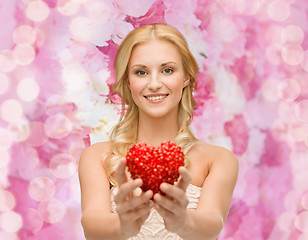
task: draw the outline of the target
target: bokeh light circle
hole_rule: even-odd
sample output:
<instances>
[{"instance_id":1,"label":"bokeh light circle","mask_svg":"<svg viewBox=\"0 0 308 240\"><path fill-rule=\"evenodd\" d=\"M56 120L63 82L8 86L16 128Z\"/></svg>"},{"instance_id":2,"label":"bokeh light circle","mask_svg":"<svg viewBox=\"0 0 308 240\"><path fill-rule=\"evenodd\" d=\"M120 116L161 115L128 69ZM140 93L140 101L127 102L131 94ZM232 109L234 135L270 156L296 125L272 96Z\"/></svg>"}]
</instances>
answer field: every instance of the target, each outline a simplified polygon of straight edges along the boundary
<instances>
[{"instance_id":1,"label":"bokeh light circle","mask_svg":"<svg viewBox=\"0 0 308 240\"><path fill-rule=\"evenodd\" d=\"M21 215L13 211L9 211L2 213L0 216L0 225L3 230L7 232L12 233L18 232L21 228L23 223Z\"/></svg>"},{"instance_id":2,"label":"bokeh light circle","mask_svg":"<svg viewBox=\"0 0 308 240\"><path fill-rule=\"evenodd\" d=\"M277 218L277 224L279 228L283 231L286 231L290 227L292 222L293 222L294 217L294 213L290 211L287 211L283 213Z\"/></svg>"},{"instance_id":3,"label":"bokeh light circle","mask_svg":"<svg viewBox=\"0 0 308 240\"><path fill-rule=\"evenodd\" d=\"M267 9L267 13L269 17L275 21L281 22L286 20L290 17L291 13L290 7L289 6L285 1L277 0L276 1L272 1L269 5Z\"/></svg>"},{"instance_id":4,"label":"bokeh light circle","mask_svg":"<svg viewBox=\"0 0 308 240\"><path fill-rule=\"evenodd\" d=\"M300 87L300 92L302 96L308 96L308 80L307 82L308 76L308 72L302 71L298 71L300 72L296 72L293 76L293 79L295 79L299 85Z\"/></svg>"},{"instance_id":5,"label":"bokeh light circle","mask_svg":"<svg viewBox=\"0 0 308 240\"><path fill-rule=\"evenodd\" d=\"M29 185L28 189L28 193L31 198L37 201L45 201L52 198L54 196L56 188L55 184L50 178L46 177L37 177L33 179L32 179Z\"/></svg>"},{"instance_id":6,"label":"bokeh light circle","mask_svg":"<svg viewBox=\"0 0 308 240\"><path fill-rule=\"evenodd\" d=\"M36 168L40 161L38 153L35 148L33 148L29 146L24 151L27 157L27 163L22 166L24 171L30 171Z\"/></svg>"},{"instance_id":7,"label":"bokeh light circle","mask_svg":"<svg viewBox=\"0 0 308 240\"><path fill-rule=\"evenodd\" d=\"M62 153L55 155L51 160L49 164L49 168L52 174L58 178L68 178L75 174L77 169L77 163L75 159L70 155L65 153Z\"/></svg>"},{"instance_id":8,"label":"bokeh light circle","mask_svg":"<svg viewBox=\"0 0 308 240\"><path fill-rule=\"evenodd\" d=\"M38 210L43 218L44 221L48 223L56 223L62 220L66 212L66 209L64 205L60 200L54 198L49 200L41 202L38 207Z\"/></svg>"},{"instance_id":9,"label":"bokeh light circle","mask_svg":"<svg viewBox=\"0 0 308 240\"><path fill-rule=\"evenodd\" d=\"M286 101L294 101L300 94L301 89L298 83L295 79L284 79L284 80L279 82L277 89L278 93L278 96L282 99Z\"/></svg>"},{"instance_id":10,"label":"bokeh light circle","mask_svg":"<svg viewBox=\"0 0 308 240\"><path fill-rule=\"evenodd\" d=\"M15 67L16 66L12 51L8 50L3 50L0 54L0 71L3 72L11 72Z\"/></svg>"},{"instance_id":11,"label":"bokeh light circle","mask_svg":"<svg viewBox=\"0 0 308 240\"><path fill-rule=\"evenodd\" d=\"M71 142L69 148L69 154L73 156L76 159L78 159L80 156L82 152L85 147L85 145L82 139L76 139L76 140Z\"/></svg>"},{"instance_id":12,"label":"bokeh light circle","mask_svg":"<svg viewBox=\"0 0 308 240\"><path fill-rule=\"evenodd\" d=\"M17 45L16 46L13 51L13 56L16 63L20 65L28 65L32 63L35 57L35 52L34 48L30 45L25 43L21 43Z\"/></svg>"},{"instance_id":13,"label":"bokeh light circle","mask_svg":"<svg viewBox=\"0 0 308 240\"><path fill-rule=\"evenodd\" d=\"M295 113L296 117L297 117L303 121L304 121L308 122L308 99L304 99L296 103L295 109Z\"/></svg>"},{"instance_id":14,"label":"bokeh light circle","mask_svg":"<svg viewBox=\"0 0 308 240\"><path fill-rule=\"evenodd\" d=\"M0 147L0 169L3 168L7 167L8 163L9 165L10 160L10 156L8 151L2 147ZM0 207L1 210L1 206ZM0 201L1 202L1 199ZM0 204L1 205L1 203Z\"/></svg>"},{"instance_id":15,"label":"bokeh light circle","mask_svg":"<svg viewBox=\"0 0 308 240\"><path fill-rule=\"evenodd\" d=\"M46 143L48 139L48 137L45 132L44 128L44 124L41 122L34 122L30 123L30 134L27 140L27 142L33 146L40 146Z\"/></svg>"},{"instance_id":16,"label":"bokeh light circle","mask_svg":"<svg viewBox=\"0 0 308 240\"><path fill-rule=\"evenodd\" d=\"M24 223L23 227L28 230L35 232L37 232L42 229L44 223L43 219L41 215L37 210L32 208L28 208L23 216L24 220Z\"/></svg>"},{"instance_id":17,"label":"bokeh light circle","mask_svg":"<svg viewBox=\"0 0 308 240\"><path fill-rule=\"evenodd\" d=\"M8 129L10 132L12 136L12 139L16 142L20 142L25 140L29 137L30 133L30 127L28 122L22 119L18 120L20 121L13 122L9 124Z\"/></svg>"},{"instance_id":18,"label":"bokeh light circle","mask_svg":"<svg viewBox=\"0 0 308 240\"><path fill-rule=\"evenodd\" d=\"M26 14L27 18L35 22L40 22L44 20L48 17L50 10L47 4L44 2L40 0L35 0L30 2L29 2L26 9Z\"/></svg>"},{"instance_id":19,"label":"bokeh light circle","mask_svg":"<svg viewBox=\"0 0 308 240\"><path fill-rule=\"evenodd\" d=\"M18 121L21 117L23 114L23 110L22 106L17 100L13 99L9 99L5 101L4 101L1 106L1 116L3 120L7 122L11 122Z\"/></svg>"},{"instance_id":20,"label":"bokeh light circle","mask_svg":"<svg viewBox=\"0 0 308 240\"><path fill-rule=\"evenodd\" d=\"M75 0L58 0L57 5L57 9L62 15L67 16L72 16L76 14L79 10L81 5L80 2L79 2Z\"/></svg>"},{"instance_id":21,"label":"bokeh light circle","mask_svg":"<svg viewBox=\"0 0 308 240\"><path fill-rule=\"evenodd\" d=\"M36 99L38 95L40 90L39 86L35 80L31 78L27 78L23 79L18 83L17 90L16 89L18 97L22 100L28 102L32 101Z\"/></svg>"},{"instance_id":22,"label":"bokeh light circle","mask_svg":"<svg viewBox=\"0 0 308 240\"><path fill-rule=\"evenodd\" d=\"M304 51L301 45L295 44L289 44L282 48L281 55L284 62L292 66L295 66L301 64L304 60Z\"/></svg>"},{"instance_id":23,"label":"bokeh light circle","mask_svg":"<svg viewBox=\"0 0 308 240\"><path fill-rule=\"evenodd\" d=\"M1 85L0 91L0 95L4 94L7 90L9 86L9 80L7 76L4 73L0 73L0 87Z\"/></svg>"},{"instance_id":24,"label":"bokeh light circle","mask_svg":"<svg viewBox=\"0 0 308 240\"><path fill-rule=\"evenodd\" d=\"M14 196L11 192L4 190L0 190L0 212L4 212L12 210L15 206L16 205L16 201Z\"/></svg>"},{"instance_id":25,"label":"bokeh light circle","mask_svg":"<svg viewBox=\"0 0 308 240\"><path fill-rule=\"evenodd\" d=\"M15 44L25 43L30 45L34 43L36 39L36 31L31 26L27 25L19 25L15 30L13 34L13 40Z\"/></svg>"},{"instance_id":26,"label":"bokeh light circle","mask_svg":"<svg viewBox=\"0 0 308 240\"><path fill-rule=\"evenodd\" d=\"M281 34L281 39L284 45L285 44L300 44L303 42L304 38L304 33L302 29L299 26L295 25L289 25L282 29Z\"/></svg>"},{"instance_id":27,"label":"bokeh light circle","mask_svg":"<svg viewBox=\"0 0 308 240\"><path fill-rule=\"evenodd\" d=\"M298 122L289 123L288 125L287 132L288 136L294 141L298 142L305 141L308 135L308 123L298 121Z\"/></svg>"},{"instance_id":28,"label":"bokeh light circle","mask_svg":"<svg viewBox=\"0 0 308 240\"><path fill-rule=\"evenodd\" d=\"M37 151L33 148L27 145L23 147L21 151L22 151L23 157L24 160L19 163L17 167L20 174L23 175L25 174L27 176L37 170L40 170L37 168L38 169L34 169L39 166L39 156ZM33 179L33 176L32 177Z\"/></svg>"},{"instance_id":29,"label":"bokeh light circle","mask_svg":"<svg viewBox=\"0 0 308 240\"><path fill-rule=\"evenodd\" d=\"M308 211L304 211L300 213L296 216L294 223L295 227L300 231L304 233L308 233Z\"/></svg>"},{"instance_id":30,"label":"bokeh light circle","mask_svg":"<svg viewBox=\"0 0 308 240\"><path fill-rule=\"evenodd\" d=\"M72 129L72 124L69 118L67 118L64 114L60 113L59 114L53 115L48 118L45 122L44 126L46 134L50 137L53 138L59 139L64 137L68 135Z\"/></svg>"},{"instance_id":31,"label":"bokeh light circle","mask_svg":"<svg viewBox=\"0 0 308 240\"><path fill-rule=\"evenodd\" d=\"M11 133L6 129L2 128L0 128L0 147L5 149L9 149L11 147L12 141Z\"/></svg>"}]
</instances>

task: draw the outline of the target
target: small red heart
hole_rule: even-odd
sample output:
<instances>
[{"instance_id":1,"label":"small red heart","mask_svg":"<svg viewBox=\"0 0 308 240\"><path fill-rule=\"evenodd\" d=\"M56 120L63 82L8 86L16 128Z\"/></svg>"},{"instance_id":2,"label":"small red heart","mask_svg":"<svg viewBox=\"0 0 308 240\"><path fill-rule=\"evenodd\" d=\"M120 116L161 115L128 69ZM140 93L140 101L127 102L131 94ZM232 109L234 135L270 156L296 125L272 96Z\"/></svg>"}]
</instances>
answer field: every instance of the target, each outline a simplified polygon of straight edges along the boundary
<instances>
[{"instance_id":1,"label":"small red heart","mask_svg":"<svg viewBox=\"0 0 308 240\"><path fill-rule=\"evenodd\" d=\"M159 188L160 184L164 182L172 184L178 179L179 175L178 170L180 166L184 166L184 154L182 151L181 147L170 141L161 143L160 147L154 147L150 146L145 143L137 143L130 148L126 156L127 163L128 169L133 179L140 178L143 180L143 184L141 188L144 192L150 189L155 193L160 192Z\"/></svg>"}]
</instances>

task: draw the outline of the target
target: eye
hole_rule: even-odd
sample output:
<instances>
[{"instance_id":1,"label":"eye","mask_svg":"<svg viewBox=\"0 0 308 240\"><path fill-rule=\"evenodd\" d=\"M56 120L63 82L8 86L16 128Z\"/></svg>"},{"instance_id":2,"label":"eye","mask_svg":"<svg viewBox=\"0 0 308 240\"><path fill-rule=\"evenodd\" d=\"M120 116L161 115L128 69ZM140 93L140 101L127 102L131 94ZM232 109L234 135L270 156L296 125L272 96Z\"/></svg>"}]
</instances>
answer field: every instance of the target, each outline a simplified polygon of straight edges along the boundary
<instances>
[{"instance_id":1,"label":"eye","mask_svg":"<svg viewBox=\"0 0 308 240\"><path fill-rule=\"evenodd\" d=\"M139 76L144 76L148 74L146 72L142 70L139 70L134 73L137 74Z\"/></svg>"},{"instance_id":2,"label":"eye","mask_svg":"<svg viewBox=\"0 0 308 240\"><path fill-rule=\"evenodd\" d=\"M166 68L161 72L168 74L170 74L174 72L175 71L171 68Z\"/></svg>"}]
</instances>

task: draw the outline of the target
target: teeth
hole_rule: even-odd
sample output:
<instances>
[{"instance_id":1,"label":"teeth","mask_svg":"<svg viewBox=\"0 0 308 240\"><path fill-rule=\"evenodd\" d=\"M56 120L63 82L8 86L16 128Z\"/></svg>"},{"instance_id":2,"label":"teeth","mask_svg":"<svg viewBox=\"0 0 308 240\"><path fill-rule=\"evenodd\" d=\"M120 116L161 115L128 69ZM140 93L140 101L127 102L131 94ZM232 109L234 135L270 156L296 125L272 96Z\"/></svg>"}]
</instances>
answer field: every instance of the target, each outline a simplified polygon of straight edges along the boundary
<instances>
[{"instance_id":1,"label":"teeth","mask_svg":"<svg viewBox=\"0 0 308 240\"><path fill-rule=\"evenodd\" d=\"M166 97L166 94L165 96L161 96L149 97L145 97L148 99L152 101L160 100Z\"/></svg>"}]
</instances>

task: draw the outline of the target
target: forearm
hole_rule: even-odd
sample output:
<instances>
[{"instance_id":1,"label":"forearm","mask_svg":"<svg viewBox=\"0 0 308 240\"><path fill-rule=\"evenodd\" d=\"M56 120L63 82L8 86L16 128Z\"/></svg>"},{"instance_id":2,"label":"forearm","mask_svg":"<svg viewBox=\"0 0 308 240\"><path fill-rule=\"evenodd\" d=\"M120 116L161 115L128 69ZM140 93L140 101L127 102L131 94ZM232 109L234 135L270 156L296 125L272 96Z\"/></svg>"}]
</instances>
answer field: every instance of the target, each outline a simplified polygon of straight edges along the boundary
<instances>
[{"instance_id":1,"label":"forearm","mask_svg":"<svg viewBox=\"0 0 308 240\"><path fill-rule=\"evenodd\" d=\"M190 210L187 211L187 216L185 226L183 230L178 233L179 236L185 240L213 240L217 238L223 227L223 219L217 216L219 215L212 214L210 213L206 215L198 213L197 211L188 209Z\"/></svg>"},{"instance_id":2,"label":"forearm","mask_svg":"<svg viewBox=\"0 0 308 240\"><path fill-rule=\"evenodd\" d=\"M121 231L120 224L120 222L117 214L113 213L103 213L95 211L87 211L87 212L83 214L81 221L84 231L85 236L87 240L122 240L126 239L123 235Z\"/></svg>"}]
</instances>

